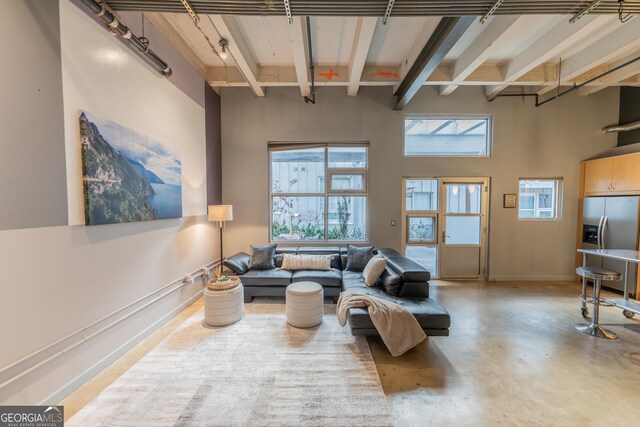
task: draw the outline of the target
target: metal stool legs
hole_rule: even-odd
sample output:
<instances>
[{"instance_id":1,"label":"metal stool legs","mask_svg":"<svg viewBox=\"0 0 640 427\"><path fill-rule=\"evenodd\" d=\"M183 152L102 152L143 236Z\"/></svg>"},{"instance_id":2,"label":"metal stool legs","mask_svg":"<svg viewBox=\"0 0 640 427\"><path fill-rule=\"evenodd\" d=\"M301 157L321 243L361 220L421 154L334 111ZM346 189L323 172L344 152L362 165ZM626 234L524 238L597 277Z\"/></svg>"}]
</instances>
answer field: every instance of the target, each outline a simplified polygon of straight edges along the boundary
<instances>
[{"instance_id":1,"label":"metal stool legs","mask_svg":"<svg viewBox=\"0 0 640 427\"><path fill-rule=\"evenodd\" d=\"M586 294L587 286L587 281L585 277L582 277L581 284L582 285L581 292L581 313L584 318L588 319L588 310L586 306L587 302Z\"/></svg>"},{"instance_id":2,"label":"metal stool legs","mask_svg":"<svg viewBox=\"0 0 640 427\"><path fill-rule=\"evenodd\" d=\"M595 278L593 289L593 315L591 324L587 325L579 324L575 326L577 330L585 334L606 339L618 339L617 335L611 331L600 327L598 323L599 321L600 296L601 280ZM586 293L585 285L583 281L583 295L587 294Z\"/></svg>"}]
</instances>

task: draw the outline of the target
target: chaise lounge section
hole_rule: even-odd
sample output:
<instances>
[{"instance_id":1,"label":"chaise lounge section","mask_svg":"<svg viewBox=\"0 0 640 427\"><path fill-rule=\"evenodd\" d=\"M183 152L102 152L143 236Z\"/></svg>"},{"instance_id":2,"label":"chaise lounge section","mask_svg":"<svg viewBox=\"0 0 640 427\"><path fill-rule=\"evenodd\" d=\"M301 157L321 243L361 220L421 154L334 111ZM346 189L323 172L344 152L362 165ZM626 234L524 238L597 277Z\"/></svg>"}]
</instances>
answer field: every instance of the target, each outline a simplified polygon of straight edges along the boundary
<instances>
[{"instance_id":1,"label":"chaise lounge section","mask_svg":"<svg viewBox=\"0 0 640 427\"><path fill-rule=\"evenodd\" d=\"M446 309L429 296L429 287L430 273L418 264L391 248L378 248L374 251L387 259L387 266L381 276L373 286L367 286L361 272L345 270L347 263L347 248L335 247L280 247L276 247L275 269L261 270L249 269L250 255L242 252L226 259L225 266L231 269L225 272L240 277L244 286L245 302L249 304L255 296L285 297L286 288L290 283L302 281L312 281L322 285L325 296L336 300L341 291L355 291L397 303L408 309L416 318L427 335L434 336L449 336L450 317ZM330 271L310 270L287 271L281 269L284 254L314 254L333 255ZM353 335L378 335L366 308L350 308L348 315L348 321Z\"/></svg>"}]
</instances>

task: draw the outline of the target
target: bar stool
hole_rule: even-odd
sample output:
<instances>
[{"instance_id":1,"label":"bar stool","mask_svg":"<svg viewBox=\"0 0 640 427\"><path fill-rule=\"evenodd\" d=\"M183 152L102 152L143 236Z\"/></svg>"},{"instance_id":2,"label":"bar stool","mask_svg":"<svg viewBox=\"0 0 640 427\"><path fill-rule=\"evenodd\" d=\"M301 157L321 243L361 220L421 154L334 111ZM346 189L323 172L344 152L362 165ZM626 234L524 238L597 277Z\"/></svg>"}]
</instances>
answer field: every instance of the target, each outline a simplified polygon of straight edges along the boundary
<instances>
[{"instance_id":1,"label":"bar stool","mask_svg":"<svg viewBox=\"0 0 640 427\"><path fill-rule=\"evenodd\" d=\"M600 300L601 284L602 280L618 281L622 279L621 273L614 271L596 267L578 267L575 273L583 278L583 290L580 298L583 302L583 305L588 302L593 303L593 315L591 324L587 325L581 324L575 324L576 329L582 333L596 337L608 339L616 339L617 335L613 332L599 326L599 308L601 305L606 306L612 305ZM593 295L591 299L586 297L586 279L591 279L594 281L593 290ZM585 313L583 307L583 317Z\"/></svg>"}]
</instances>

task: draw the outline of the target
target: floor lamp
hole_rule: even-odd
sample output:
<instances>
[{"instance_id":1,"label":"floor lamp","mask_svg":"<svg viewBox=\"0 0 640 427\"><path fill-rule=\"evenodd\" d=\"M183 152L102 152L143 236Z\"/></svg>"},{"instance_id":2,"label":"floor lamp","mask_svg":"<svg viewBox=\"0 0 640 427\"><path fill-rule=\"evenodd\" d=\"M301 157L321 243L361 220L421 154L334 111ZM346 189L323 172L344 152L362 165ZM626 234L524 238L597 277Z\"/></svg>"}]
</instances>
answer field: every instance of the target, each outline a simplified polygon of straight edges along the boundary
<instances>
[{"instance_id":1,"label":"floor lamp","mask_svg":"<svg viewBox=\"0 0 640 427\"><path fill-rule=\"evenodd\" d=\"M223 239L222 241L223 233L223 229L225 222L233 220L233 209L232 205L208 205L208 220L214 222L219 222L220 244L220 275L222 274L223 268Z\"/></svg>"}]
</instances>

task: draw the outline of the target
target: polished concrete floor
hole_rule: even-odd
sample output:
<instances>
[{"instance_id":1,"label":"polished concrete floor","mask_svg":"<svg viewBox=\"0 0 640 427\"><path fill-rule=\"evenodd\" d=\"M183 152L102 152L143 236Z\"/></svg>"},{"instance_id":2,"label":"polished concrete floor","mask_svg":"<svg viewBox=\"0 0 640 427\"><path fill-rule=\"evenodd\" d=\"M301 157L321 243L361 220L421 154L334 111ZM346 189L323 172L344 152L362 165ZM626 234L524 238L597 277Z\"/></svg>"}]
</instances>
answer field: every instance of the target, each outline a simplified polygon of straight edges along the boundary
<instances>
[{"instance_id":1,"label":"polished concrete floor","mask_svg":"<svg viewBox=\"0 0 640 427\"><path fill-rule=\"evenodd\" d=\"M619 340L608 341L580 334L574 328L574 324L582 321L579 308L578 285L567 283L495 283L438 281L433 283L433 296L451 312L452 322L449 337L434 337L398 359L390 356L379 339L371 339L370 344L395 423L399 426L491 426L495 425L604 426L640 426L640 320L628 320L615 308L601 308L601 324L619 334Z\"/></svg>"},{"instance_id":2,"label":"polished concrete floor","mask_svg":"<svg viewBox=\"0 0 640 427\"><path fill-rule=\"evenodd\" d=\"M369 341L395 424L399 426L462 426L525 425L640 426L640 320L627 320L617 308L603 308L601 314L601 324L615 331L620 338L614 341L607 341L580 334L574 328L574 324L582 321L577 297L578 285L567 283L502 283L433 281L431 295L443 304L452 314L451 336L431 338L401 357L392 358L377 337ZM71 416L202 306L201 299L62 402L67 419Z\"/></svg>"}]
</instances>

